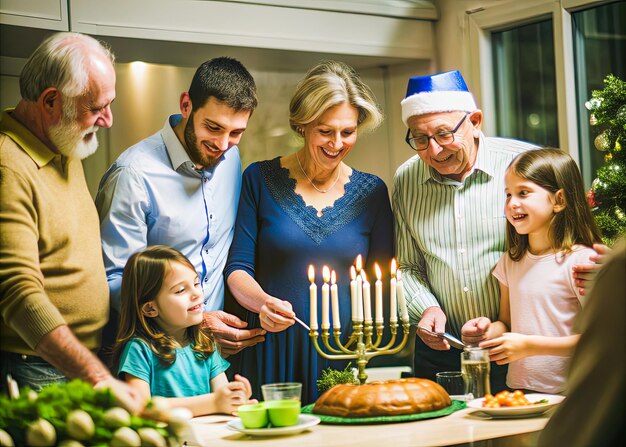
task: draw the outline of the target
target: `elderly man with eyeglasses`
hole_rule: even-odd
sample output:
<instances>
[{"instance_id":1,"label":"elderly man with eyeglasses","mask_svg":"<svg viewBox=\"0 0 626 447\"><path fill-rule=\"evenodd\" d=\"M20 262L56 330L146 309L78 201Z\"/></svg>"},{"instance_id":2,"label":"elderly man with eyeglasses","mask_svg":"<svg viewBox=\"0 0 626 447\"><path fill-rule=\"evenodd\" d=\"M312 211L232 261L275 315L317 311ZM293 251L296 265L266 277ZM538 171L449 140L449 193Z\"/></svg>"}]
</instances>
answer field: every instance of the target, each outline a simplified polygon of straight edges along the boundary
<instances>
[{"instance_id":1,"label":"elderly man with eyeglasses","mask_svg":"<svg viewBox=\"0 0 626 447\"><path fill-rule=\"evenodd\" d=\"M396 250L412 324L418 325L414 365L414 375L435 380L436 372L460 370L460 350L450 347L448 342L419 328L437 333L450 332L460 339L463 323L479 316L498 317L500 298L498 284L491 271L505 249L504 178L506 167L517 154L536 147L527 143L509 139L485 137L481 131L482 115L458 70L428 76L414 77L409 80L406 98L402 102L402 119L409 129L405 141L418 153L399 167L394 178L393 206L396 223ZM506 366L491 365L491 389L495 392L505 389Z\"/></svg>"}]
</instances>

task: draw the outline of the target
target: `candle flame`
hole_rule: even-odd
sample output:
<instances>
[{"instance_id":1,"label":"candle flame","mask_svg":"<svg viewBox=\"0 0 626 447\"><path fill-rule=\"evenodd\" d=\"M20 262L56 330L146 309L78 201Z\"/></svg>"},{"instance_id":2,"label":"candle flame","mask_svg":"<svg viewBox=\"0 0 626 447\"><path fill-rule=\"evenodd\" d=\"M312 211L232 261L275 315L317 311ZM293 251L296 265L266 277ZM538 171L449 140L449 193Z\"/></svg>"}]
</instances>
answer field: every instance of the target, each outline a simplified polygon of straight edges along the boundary
<instances>
[{"instance_id":1,"label":"candle flame","mask_svg":"<svg viewBox=\"0 0 626 447\"><path fill-rule=\"evenodd\" d=\"M392 277L395 277L396 275L397 267L395 258L393 258L391 262L391 273Z\"/></svg>"},{"instance_id":2,"label":"candle flame","mask_svg":"<svg viewBox=\"0 0 626 447\"><path fill-rule=\"evenodd\" d=\"M315 280L315 273L313 265L310 265L308 271L308 275L309 281L313 284Z\"/></svg>"},{"instance_id":3,"label":"candle flame","mask_svg":"<svg viewBox=\"0 0 626 447\"><path fill-rule=\"evenodd\" d=\"M359 273L362 269L363 265L362 260L362 256L359 254L356 259L356 269Z\"/></svg>"},{"instance_id":4,"label":"candle flame","mask_svg":"<svg viewBox=\"0 0 626 447\"><path fill-rule=\"evenodd\" d=\"M351 266L350 268L350 272L351 280L355 280L356 278L356 270L354 266Z\"/></svg>"},{"instance_id":5,"label":"candle flame","mask_svg":"<svg viewBox=\"0 0 626 447\"><path fill-rule=\"evenodd\" d=\"M378 264L376 263L375 262L374 266L377 280L381 280L382 274L381 270Z\"/></svg>"},{"instance_id":6,"label":"candle flame","mask_svg":"<svg viewBox=\"0 0 626 447\"><path fill-rule=\"evenodd\" d=\"M332 270L331 275L331 283L333 286L336 282L336 274L334 270Z\"/></svg>"},{"instance_id":7,"label":"candle flame","mask_svg":"<svg viewBox=\"0 0 626 447\"><path fill-rule=\"evenodd\" d=\"M367 282L367 276L365 272L365 270L361 270L361 272L360 273L363 280L363 282Z\"/></svg>"},{"instance_id":8,"label":"candle flame","mask_svg":"<svg viewBox=\"0 0 626 447\"><path fill-rule=\"evenodd\" d=\"M323 268L323 279L326 284L330 279L330 270L328 266L324 265Z\"/></svg>"}]
</instances>

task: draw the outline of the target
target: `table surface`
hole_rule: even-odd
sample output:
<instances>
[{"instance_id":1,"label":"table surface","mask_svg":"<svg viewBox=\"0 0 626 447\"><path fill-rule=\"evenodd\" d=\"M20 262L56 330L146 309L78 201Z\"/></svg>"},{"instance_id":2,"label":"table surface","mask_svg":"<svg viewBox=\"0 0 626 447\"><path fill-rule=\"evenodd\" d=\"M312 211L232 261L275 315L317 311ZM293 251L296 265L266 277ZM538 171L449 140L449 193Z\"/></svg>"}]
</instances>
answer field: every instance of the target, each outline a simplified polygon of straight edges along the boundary
<instances>
[{"instance_id":1,"label":"table surface","mask_svg":"<svg viewBox=\"0 0 626 447\"><path fill-rule=\"evenodd\" d=\"M191 425L191 432L184 437L188 445L194 445L218 447L223 446L270 446L327 447L353 445L361 447L374 446L396 446L427 447L447 446L503 437L542 430L553 410L538 416L518 419L491 419L473 409L468 408L440 418L390 424L362 425L336 425L320 424L298 434L286 436L262 437L254 437L229 429L225 423L233 418L226 416L207 416L194 419Z\"/></svg>"}]
</instances>

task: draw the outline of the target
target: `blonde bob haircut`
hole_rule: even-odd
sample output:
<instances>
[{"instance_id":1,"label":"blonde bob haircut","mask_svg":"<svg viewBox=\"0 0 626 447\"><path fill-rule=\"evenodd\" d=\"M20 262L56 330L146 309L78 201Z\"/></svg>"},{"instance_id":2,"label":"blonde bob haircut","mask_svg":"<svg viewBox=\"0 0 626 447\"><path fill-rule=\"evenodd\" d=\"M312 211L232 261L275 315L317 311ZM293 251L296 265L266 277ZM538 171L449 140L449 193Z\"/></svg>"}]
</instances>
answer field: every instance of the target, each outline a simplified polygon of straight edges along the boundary
<instances>
[{"instance_id":1,"label":"blonde bob haircut","mask_svg":"<svg viewBox=\"0 0 626 447\"><path fill-rule=\"evenodd\" d=\"M309 124L317 119L330 108L346 102L356 108L358 112L357 125L359 130L365 132L373 130L382 122L383 118L380 108L370 88L364 83L353 69L344 63L336 61L324 61L312 68L298 84L290 103L290 113L289 122L290 126L296 133L300 134L299 127Z\"/></svg>"}]
</instances>

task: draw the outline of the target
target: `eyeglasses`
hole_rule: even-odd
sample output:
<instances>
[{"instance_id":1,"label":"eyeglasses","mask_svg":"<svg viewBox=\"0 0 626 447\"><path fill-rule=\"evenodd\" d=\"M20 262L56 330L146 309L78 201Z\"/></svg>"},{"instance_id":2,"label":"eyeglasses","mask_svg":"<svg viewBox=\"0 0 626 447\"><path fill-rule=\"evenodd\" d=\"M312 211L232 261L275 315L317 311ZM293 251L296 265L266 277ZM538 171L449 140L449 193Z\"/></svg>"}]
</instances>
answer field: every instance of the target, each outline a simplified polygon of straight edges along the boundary
<instances>
[{"instance_id":1,"label":"eyeglasses","mask_svg":"<svg viewBox=\"0 0 626 447\"><path fill-rule=\"evenodd\" d=\"M429 147L431 138L435 140L440 146L448 145L454 142L455 134L465 120L468 115L467 112L453 130L439 132L430 136L426 135L420 135L410 138L411 136L410 129L408 129L405 139L406 143L413 149L417 151L421 151L425 150Z\"/></svg>"}]
</instances>

